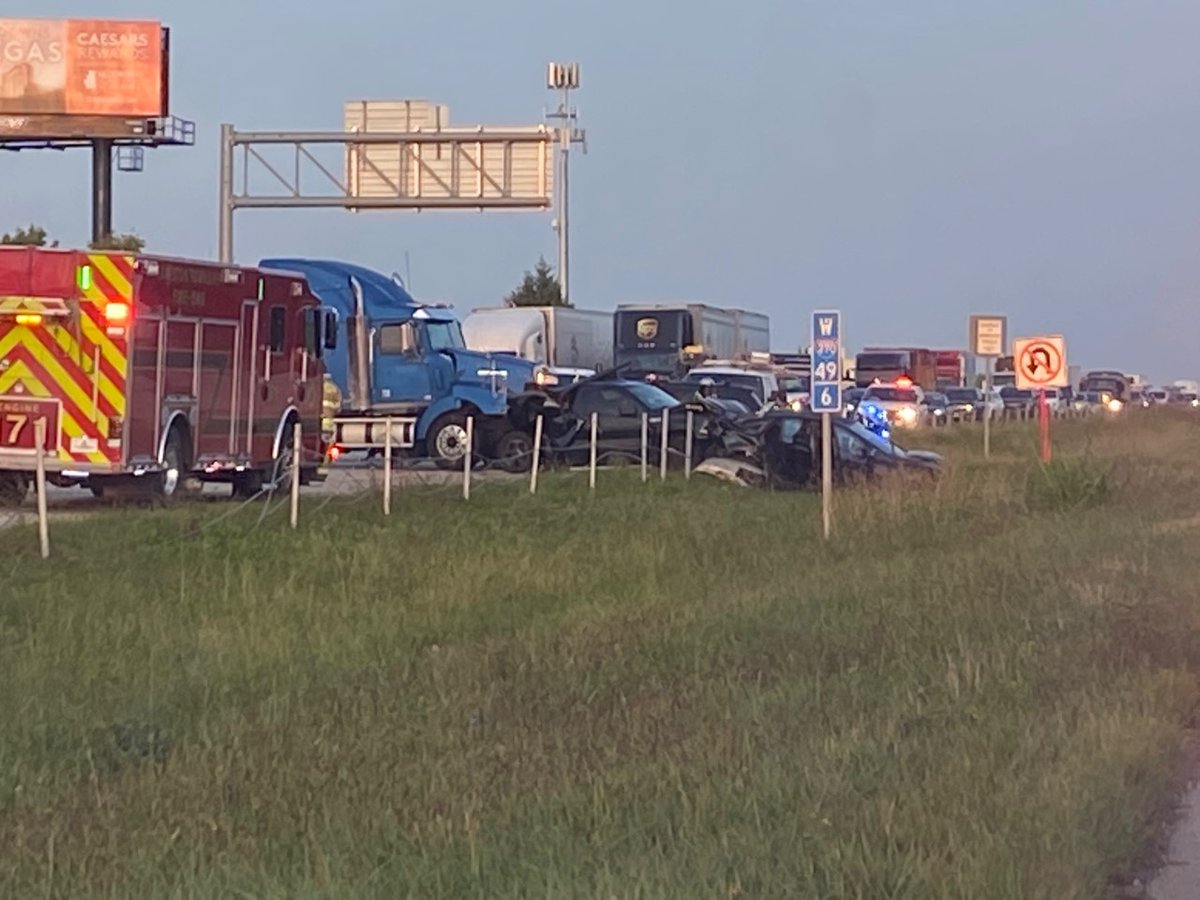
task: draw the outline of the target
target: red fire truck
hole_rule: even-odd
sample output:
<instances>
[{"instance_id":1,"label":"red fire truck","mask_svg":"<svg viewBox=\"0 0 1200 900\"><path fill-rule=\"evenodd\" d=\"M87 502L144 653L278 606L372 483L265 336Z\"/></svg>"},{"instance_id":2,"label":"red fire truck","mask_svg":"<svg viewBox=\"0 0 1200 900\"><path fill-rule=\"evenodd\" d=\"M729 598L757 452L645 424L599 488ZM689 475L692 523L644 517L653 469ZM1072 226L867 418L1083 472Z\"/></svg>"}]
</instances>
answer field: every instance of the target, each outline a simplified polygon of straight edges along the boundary
<instances>
[{"instance_id":1,"label":"red fire truck","mask_svg":"<svg viewBox=\"0 0 1200 900\"><path fill-rule=\"evenodd\" d=\"M301 470L306 481L319 473L325 447L320 426L324 374L323 351L336 343L336 330L301 276L173 258L24 247L0 247L0 503L19 503L28 491L37 456L36 433L44 433L44 465L52 483L86 485L95 493L147 490L162 497L199 489L204 480L231 483L236 494L252 494L277 481L291 465L293 422L302 427Z\"/></svg>"}]
</instances>

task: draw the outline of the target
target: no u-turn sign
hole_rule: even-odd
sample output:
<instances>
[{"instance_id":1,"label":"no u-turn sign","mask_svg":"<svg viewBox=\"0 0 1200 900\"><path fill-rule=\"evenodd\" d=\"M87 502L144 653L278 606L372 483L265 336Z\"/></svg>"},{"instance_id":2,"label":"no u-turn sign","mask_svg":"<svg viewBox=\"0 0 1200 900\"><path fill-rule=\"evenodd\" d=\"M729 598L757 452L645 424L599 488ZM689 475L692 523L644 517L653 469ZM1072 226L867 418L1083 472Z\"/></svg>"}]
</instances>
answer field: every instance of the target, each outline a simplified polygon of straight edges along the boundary
<instances>
[{"instance_id":1,"label":"no u-turn sign","mask_svg":"<svg viewBox=\"0 0 1200 900\"><path fill-rule=\"evenodd\" d=\"M1013 359L1017 388L1034 391L1046 388L1068 387L1069 381L1064 338L1059 335L1014 340L1013 346Z\"/></svg>"}]
</instances>

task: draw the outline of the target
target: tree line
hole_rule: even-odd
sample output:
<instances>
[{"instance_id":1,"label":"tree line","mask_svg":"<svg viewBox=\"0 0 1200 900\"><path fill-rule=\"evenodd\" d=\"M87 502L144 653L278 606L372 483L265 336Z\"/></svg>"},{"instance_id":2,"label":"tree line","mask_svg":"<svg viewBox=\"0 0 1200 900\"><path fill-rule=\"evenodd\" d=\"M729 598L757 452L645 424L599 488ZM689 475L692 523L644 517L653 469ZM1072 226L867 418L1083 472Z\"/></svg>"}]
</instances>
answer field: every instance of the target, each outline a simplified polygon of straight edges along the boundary
<instances>
[{"instance_id":1,"label":"tree line","mask_svg":"<svg viewBox=\"0 0 1200 900\"><path fill-rule=\"evenodd\" d=\"M32 223L27 227L22 227L0 235L0 245L15 245L56 248L60 243L56 240L51 241L45 228ZM123 234L112 234L102 240L89 243L88 248L92 250L111 250L138 253L145 249L145 240L132 232Z\"/></svg>"}]
</instances>

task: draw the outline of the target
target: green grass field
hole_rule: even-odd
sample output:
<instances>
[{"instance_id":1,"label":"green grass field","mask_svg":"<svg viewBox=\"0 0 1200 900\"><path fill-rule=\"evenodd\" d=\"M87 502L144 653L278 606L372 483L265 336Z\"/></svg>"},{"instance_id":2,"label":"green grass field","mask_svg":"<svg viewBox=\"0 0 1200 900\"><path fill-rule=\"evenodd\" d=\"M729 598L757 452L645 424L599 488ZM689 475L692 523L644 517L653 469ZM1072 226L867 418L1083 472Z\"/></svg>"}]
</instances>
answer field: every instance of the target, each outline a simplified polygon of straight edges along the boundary
<instances>
[{"instance_id":1,"label":"green grass field","mask_svg":"<svg viewBox=\"0 0 1200 900\"><path fill-rule=\"evenodd\" d=\"M298 532L257 504L202 529L232 507L205 503L156 512L117 510L53 527L55 558L43 564L31 529L0 532L0 897L1099 898L1150 853L1181 764L1180 740L1200 700L1200 618L1193 563L1200 522L1199 419L1151 414L1122 421L1061 423L1056 466L1039 469L1032 428L998 430L994 462L983 464L974 427L922 439L948 455L952 470L936 490L876 489L839 495L836 540L823 546L817 496L757 493L707 482L640 485L632 472L603 472L594 497L578 472L547 476L537 498L518 485L478 485L468 505L452 489L397 493L386 521L375 499L332 501L306 494Z\"/></svg>"}]
</instances>

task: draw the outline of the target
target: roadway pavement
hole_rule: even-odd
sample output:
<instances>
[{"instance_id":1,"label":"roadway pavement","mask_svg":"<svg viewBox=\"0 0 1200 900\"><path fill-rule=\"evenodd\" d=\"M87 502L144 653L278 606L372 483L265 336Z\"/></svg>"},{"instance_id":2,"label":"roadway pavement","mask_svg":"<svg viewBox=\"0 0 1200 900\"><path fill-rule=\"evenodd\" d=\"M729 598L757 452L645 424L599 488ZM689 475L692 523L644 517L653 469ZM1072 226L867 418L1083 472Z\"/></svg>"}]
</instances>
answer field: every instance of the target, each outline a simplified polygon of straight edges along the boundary
<instances>
[{"instance_id":1,"label":"roadway pavement","mask_svg":"<svg viewBox=\"0 0 1200 900\"><path fill-rule=\"evenodd\" d=\"M1179 820L1174 827L1166 855L1164 867L1149 884L1148 893L1149 900L1197 900L1200 896L1200 784L1194 781L1182 801Z\"/></svg>"}]
</instances>

